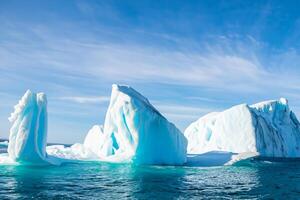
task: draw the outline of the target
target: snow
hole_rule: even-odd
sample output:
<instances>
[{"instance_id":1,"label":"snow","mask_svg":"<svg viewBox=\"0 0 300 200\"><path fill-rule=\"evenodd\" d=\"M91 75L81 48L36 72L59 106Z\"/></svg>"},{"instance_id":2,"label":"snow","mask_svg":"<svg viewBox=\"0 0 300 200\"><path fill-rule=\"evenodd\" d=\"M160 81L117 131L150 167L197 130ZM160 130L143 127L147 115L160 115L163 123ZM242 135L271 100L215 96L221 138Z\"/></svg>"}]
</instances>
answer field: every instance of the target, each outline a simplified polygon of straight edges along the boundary
<instances>
[{"instance_id":1,"label":"snow","mask_svg":"<svg viewBox=\"0 0 300 200\"><path fill-rule=\"evenodd\" d=\"M208 114L190 125L185 131L185 135L189 142L187 151L191 154L201 154L212 151L222 151L243 154L248 153L265 157L281 157L285 158L296 157L300 157L300 150L299 146L300 142L300 125L294 113L289 108L287 99L282 98L278 100L267 101L253 105L241 104L228 109L222 112Z\"/></svg>"}]
</instances>

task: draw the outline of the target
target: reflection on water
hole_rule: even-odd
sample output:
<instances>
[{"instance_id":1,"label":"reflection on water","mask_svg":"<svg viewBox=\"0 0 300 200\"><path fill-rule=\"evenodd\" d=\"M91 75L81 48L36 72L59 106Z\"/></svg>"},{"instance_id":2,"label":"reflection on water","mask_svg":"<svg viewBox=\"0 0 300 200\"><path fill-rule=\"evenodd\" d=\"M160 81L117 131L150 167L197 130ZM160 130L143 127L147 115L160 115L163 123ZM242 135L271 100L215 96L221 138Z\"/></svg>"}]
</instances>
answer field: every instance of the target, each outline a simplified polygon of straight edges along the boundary
<instances>
[{"instance_id":1,"label":"reflection on water","mask_svg":"<svg viewBox=\"0 0 300 200\"><path fill-rule=\"evenodd\" d=\"M43 199L49 198L56 199L86 199L91 198L106 199L198 199L201 197L211 199L222 198L233 199L238 199L242 198L249 199L273 198L277 199L283 196L288 199L299 199L300 195L300 162L277 162L251 161L251 162L236 166L202 168L198 167L169 167L147 166L137 166L126 164L89 163L81 164L70 164L59 167L0 166L0 199L38 198Z\"/></svg>"}]
</instances>

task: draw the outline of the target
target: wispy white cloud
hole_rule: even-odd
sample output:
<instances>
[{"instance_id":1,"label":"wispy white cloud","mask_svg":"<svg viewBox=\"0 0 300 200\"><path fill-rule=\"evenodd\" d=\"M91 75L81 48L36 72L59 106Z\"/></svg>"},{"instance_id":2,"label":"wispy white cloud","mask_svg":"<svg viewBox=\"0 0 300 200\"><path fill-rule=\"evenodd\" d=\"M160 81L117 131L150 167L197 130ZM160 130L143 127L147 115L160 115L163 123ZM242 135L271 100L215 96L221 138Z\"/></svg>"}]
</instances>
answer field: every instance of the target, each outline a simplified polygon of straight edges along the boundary
<instances>
[{"instance_id":1,"label":"wispy white cloud","mask_svg":"<svg viewBox=\"0 0 300 200\"><path fill-rule=\"evenodd\" d=\"M81 103L97 103L108 101L109 97L99 97L95 91L99 91L99 89L93 91L94 96L86 97L76 96L77 89L84 90L95 87L105 82L110 84L114 82L135 83L160 83L185 87L199 87L225 93L230 92L234 94L263 93L267 90L274 93L279 93L286 90L300 90L299 72L286 69L292 62L300 57L295 49L273 57L268 61L273 67L268 66L257 57L256 49L261 44L249 35L249 41L244 42L238 37L238 43L223 35L221 39L215 38L217 42L206 42L201 49L190 46L183 46L184 48L177 48L171 49L158 46L149 46L142 44L128 43L117 43L113 41L104 41L100 38L91 37L84 34L79 38L74 35L68 38L53 35L47 27L39 26L25 29L30 33L35 35L40 41L34 41L25 33L9 34L21 39L7 41L0 46L0 72L4 75L0 80L1 86L10 85L18 81L29 85L40 85L42 89L47 87L58 94L66 94L63 100ZM205 93L201 96L194 94L185 98L189 100L199 99L206 102L216 102L215 98L208 98ZM11 28L8 33L19 32ZM179 37L177 42L183 45Z\"/></svg>"},{"instance_id":2,"label":"wispy white cloud","mask_svg":"<svg viewBox=\"0 0 300 200\"><path fill-rule=\"evenodd\" d=\"M97 103L97 104L105 102L107 102L111 99L110 98L109 96L92 96L94 97L90 96L68 96L64 97L61 97L57 99L63 100L70 101L78 103L88 103L93 104Z\"/></svg>"},{"instance_id":3,"label":"wispy white cloud","mask_svg":"<svg viewBox=\"0 0 300 200\"><path fill-rule=\"evenodd\" d=\"M214 97L216 98L210 98L203 96L186 96L185 99L190 100L194 100L202 102L209 102L214 103L219 102L223 103L221 102L226 102L226 100L222 99L219 97L220 98Z\"/></svg>"},{"instance_id":4,"label":"wispy white cloud","mask_svg":"<svg viewBox=\"0 0 300 200\"><path fill-rule=\"evenodd\" d=\"M268 88L274 88L285 89L296 85L300 83L297 77L289 74L280 73L280 68L273 67L270 71L256 56L254 50L241 42L235 48L231 47L230 40L223 35L222 39L225 46L205 44L205 50L189 49L187 46L184 50L176 49L167 49L159 47L133 44L128 43L102 42L95 38L91 39L79 39L75 37L67 39L56 37L50 34L45 27L38 30L34 29L31 31L38 35L43 42L37 46L33 44L15 42L11 41L6 43L0 47L0 69L5 72L8 71L11 75L14 71L20 74L21 78L27 77L22 74L26 65L26 70L31 71L30 76L34 76L38 77L43 73L53 74L65 80L75 80L91 81L95 83L100 81L117 82L121 80L128 82L132 81L149 82L206 87L221 90L244 92L258 92ZM297 58L296 52L292 52L287 58ZM250 43L258 43L257 41L253 42L254 39L250 37ZM280 63L281 67L285 63ZM28 77L29 81L33 77ZM271 59L270 63L274 64ZM23 35L22 38L27 37Z\"/></svg>"},{"instance_id":5,"label":"wispy white cloud","mask_svg":"<svg viewBox=\"0 0 300 200\"><path fill-rule=\"evenodd\" d=\"M162 83L185 85L199 85L212 87L238 89L239 84L233 84L228 87L230 83L239 83L244 85L242 86L250 85L249 82L254 82L266 72L251 61L236 55L202 54L191 52L183 52L125 44L121 45L113 44L91 44L82 42L66 41L57 41L53 37L44 48L37 48L30 46L26 50L26 45L18 44L8 44L0 49L0 57L5 58L0 64L2 70L10 69L23 70L20 66L31 66L28 70L33 71L32 77L34 74L35 68L52 73L55 72L68 79L75 77L101 78L102 80L115 81L121 80L134 81L148 81ZM10 51L18 49L17 53ZM247 81L248 84L243 84Z\"/></svg>"}]
</instances>

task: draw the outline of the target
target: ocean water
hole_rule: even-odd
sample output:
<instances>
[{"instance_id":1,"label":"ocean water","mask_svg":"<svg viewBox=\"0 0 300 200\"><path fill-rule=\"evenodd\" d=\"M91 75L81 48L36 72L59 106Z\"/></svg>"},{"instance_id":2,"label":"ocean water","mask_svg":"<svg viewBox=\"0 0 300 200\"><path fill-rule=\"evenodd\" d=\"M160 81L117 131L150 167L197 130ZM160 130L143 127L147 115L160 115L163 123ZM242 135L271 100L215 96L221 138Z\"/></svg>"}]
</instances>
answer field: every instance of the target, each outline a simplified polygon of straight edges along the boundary
<instances>
[{"instance_id":1,"label":"ocean water","mask_svg":"<svg viewBox=\"0 0 300 200\"><path fill-rule=\"evenodd\" d=\"M137 166L130 164L113 164L94 162L75 164L66 164L60 167L54 166L43 167L33 166L0 166L0 199L93 199L205 199L300 199L300 162L293 161L287 162L249 161L240 164L236 166L216 167L178 167L156 166ZM6 147L0 147L4 151Z\"/></svg>"}]
</instances>

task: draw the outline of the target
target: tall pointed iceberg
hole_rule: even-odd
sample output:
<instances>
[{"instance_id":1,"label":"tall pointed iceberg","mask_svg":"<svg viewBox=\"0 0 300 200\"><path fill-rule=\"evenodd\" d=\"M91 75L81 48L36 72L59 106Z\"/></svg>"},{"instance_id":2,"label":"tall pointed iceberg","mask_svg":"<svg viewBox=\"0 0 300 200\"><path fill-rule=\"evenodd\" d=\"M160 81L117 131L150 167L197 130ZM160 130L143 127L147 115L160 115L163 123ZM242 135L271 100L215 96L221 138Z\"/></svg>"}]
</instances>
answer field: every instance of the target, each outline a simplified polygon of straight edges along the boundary
<instances>
[{"instance_id":1,"label":"tall pointed iceberg","mask_svg":"<svg viewBox=\"0 0 300 200\"><path fill-rule=\"evenodd\" d=\"M228 109L222 112L208 114L193 123L186 129L184 133L188 140L188 153L192 153L197 154L212 151L224 151L238 153L245 153L247 152L256 153L261 156L268 157L300 157L300 124L295 115L290 109L287 100L283 98L279 99L279 100L267 101L253 105L241 104Z\"/></svg>"},{"instance_id":2,"label":"tall pointed iceberg","mask_svg":"<svg viewBox=\"0 0 300 200\"><path fill-rule=\"evenodd\" d=\"M113 85L110 103L105 120L103 135L100 136L104 140L101 144L100 150L101 156L105 156L107 160L122 161L132 161L139 164L155 164L178 165L182 164L186 162L186 153L187 141L183 134L171 123L154 108L146 98L129 86Z\"/></svg>"},{"instance_id":3,"label":"tall pointed iceberg","mask_svg":"<svg viewBox=\"0 0 300 200\"><path fill-rule=\"evenodd\" d=\"M46 162L46 153L47 125L47 104L46 95L43 93L34 93L28 90L24 95L19 102L15 107L15 111L11 115L9 119L13 124L10 130L8 150L9 157L16 161L20 162L29 163L42 163Z\"/></svg>"}]
</instances>

